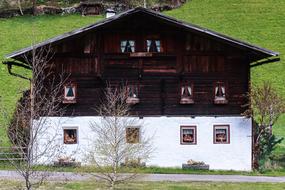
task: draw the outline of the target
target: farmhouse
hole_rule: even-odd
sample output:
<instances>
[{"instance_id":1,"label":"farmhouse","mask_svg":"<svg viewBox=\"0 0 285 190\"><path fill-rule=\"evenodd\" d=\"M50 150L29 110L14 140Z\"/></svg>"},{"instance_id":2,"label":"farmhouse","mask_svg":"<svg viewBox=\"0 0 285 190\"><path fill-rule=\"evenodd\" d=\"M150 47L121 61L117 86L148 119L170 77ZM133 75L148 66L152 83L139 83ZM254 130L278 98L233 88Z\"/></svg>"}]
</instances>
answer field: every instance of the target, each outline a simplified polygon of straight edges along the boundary
<instances>
[{"instance_id":1,"label":"farmhouse","mask_svg":"<svg viewBox=\"0 0 285 190\"><path fill-rule=\"evenodd\" d=\"M61 138L60 142L69 153L78 149L82 150L89 145L88 139L90 132L89 121L100 119L93 108L100 103L100 93L106 86L106 81L112 85L119 85L123 82L127 84L129 97L126 101L131 105L130 115L143 121L146 135L154 134L153 144L156 152L146 164L167 167L179 167L190 159L204 162L209 165L210 169L239 170L252 170L252 118L246 118L241 115L246 109L247 100L245 96L250 89L250 68L265 63L277 61L278 53L234 39L210 30L174 19L159 13L142 8L135 8L86 27L78 29L27 48L9 54L5 63L10 67L27 65L22 56L31 54L33 48L39 48L49 46L53 49L54 55L50 61L55 72L68 74L69 78L62 92L62 106L66 106L66 111L63 117L49 117L53 121L64 120L58 133ZM139 142L140 126L130 126L138 133L134 142ZM84 162L82 154L75 154L76 160ZM126 134L133 130L126 128Z\"/></svg>"}]
</instances>

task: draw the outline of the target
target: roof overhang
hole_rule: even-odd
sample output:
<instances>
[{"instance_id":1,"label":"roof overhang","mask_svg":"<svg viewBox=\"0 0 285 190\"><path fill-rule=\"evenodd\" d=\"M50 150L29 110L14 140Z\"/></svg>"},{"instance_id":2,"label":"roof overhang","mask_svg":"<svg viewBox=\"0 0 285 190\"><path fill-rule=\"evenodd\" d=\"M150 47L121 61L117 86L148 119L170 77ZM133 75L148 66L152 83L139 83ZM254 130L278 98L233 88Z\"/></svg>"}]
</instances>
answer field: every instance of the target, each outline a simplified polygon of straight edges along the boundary
<instances>
[{"instance_id":1,"label":"roof overhang","mask_svg":"<svg viewBox=\"0 0 285 190\"><path fill-rule=\"evenodd\" d=\"M19 59L25 54L30 52L35 49L43 47L48 45L52 45L70 37L74 36L79 35L88 31L93 30L99 29L111 23L136 13L141 13L149 15L161 20L165 23L187 30L193 32L208 36L210 38L212 38L236 47L246 51L251 55L250 61L253 62L266 58L274 56L274 57L279 55L279 53L254 45L248 43L240 40L235 39L208 29L192 24L181 21L154 11L139 7L138 7L119 14L82 28L77 29L47 40L29 47L27 47L6 55L6 58Z\"/></svg>"}]
</instances>

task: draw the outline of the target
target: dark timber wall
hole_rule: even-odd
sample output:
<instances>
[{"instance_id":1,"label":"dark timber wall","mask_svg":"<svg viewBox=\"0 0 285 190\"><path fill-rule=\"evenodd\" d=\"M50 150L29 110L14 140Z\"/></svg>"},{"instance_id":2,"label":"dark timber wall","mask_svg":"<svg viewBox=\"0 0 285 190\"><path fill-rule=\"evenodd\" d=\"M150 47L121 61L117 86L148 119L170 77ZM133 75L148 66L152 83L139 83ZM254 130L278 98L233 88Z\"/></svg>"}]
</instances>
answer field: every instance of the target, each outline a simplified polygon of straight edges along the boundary
<instances>
[{"instance_id":1,"label":"dark timber wall","mask_svg":"<svg viewBox=\"0 0 285 190\"><path fill-rule=\"evenodd\" d=\"M76 37L70 38L57 45L54 49L55 53L53 60L56 66L56 72L63 72L70 75L70 80L76 82L78 95L76 104L68 105L67 114L87 116L96 115L94 108L99 102L102 90L107 81L114 85L123 82L139 84L140 90L139 96L140 103L132 107L132 114L142 116L157 115L239 115L246 109L242 106L246 101L244 95L248 92L249 72L249 63L245 52L230 45L212 39L208 36L181 29L161 22L152 17L137 17L127 17L123 20L117 21L104 27L92 32L84 33ZM136 52L146 52L146 39L161 39L161 53L144 54L120 53L120 40L135 40L136 44L135 46ZM180 80L187 80L193 84L194 100L195 103L191 105L180 105ZM224 81L227 87L227 94L228 104L222 105L215 105L213 102L214 95L213 84L218 81Z\"/></svg>"}]
</instances>

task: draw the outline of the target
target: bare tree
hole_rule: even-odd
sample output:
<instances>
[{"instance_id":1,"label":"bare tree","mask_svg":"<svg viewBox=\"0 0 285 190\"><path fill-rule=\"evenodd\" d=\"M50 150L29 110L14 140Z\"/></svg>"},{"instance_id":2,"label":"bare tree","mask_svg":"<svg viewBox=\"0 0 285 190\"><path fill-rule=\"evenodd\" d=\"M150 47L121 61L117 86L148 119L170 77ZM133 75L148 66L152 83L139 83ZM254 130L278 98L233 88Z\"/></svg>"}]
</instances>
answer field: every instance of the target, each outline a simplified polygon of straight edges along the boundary
<instances>
[{"instance_id":1,"label":"bare tree","mask_svg":"<svg viewBox=\"0 0 285 190\"><path fill-rule=\"evenodd\" d=\"M36 15L36 10L37 2L36 1L38 0L31 0L32 5L33 15Z\"/></svg>"},{"instance_id":2,"label":"bare tree","mask_svg":"<svg viewBox=\"0 0 285 190\"><path fill-rule=\"evenodd\" d=\"M143 7L146 8L147 8L147 4L146 0L143 0Z\"/></svg>"},{"instance_id":3,"label":"bare tree","mask_svg":"<svg viewBox=\"0 0 285 190\"><path fill-rule=\"evenodd\" d=\"M61 75L55 75L51 61L52 54L50 48L33 48L31 54L25 55L23 58L25 64L16 62L8 62L8 69L10 73L30 81L30 90L26 92L19 102L13 115L9 114L2 110L3 115L7 125L10 129L9 133L12 144L12 148L19 154L19 158L8 158L8 161L25 180L25 187L29 190L36 186L40 185L46 178L48 174L48 167L40 172L38 170L38 164L46 164L51 162L56 157L60 155L63 149L58 142L61 142L58 131L59 121L56 123L50 120L48 116L56 116L60 117L64 112L64 108L62 108L61 103L62 99L61 95L64 83L64 77ZM30 77L25 77L12 73L12 64L32 69Z\"/></svg>"},{"instance_id":4,"label":"bare tree","mask_svg":"<svg viewBox=\"0 0 285 190\"><path fill-rule=\"evenodd\" d=\"M146 137L144 132L143 125L136 118L130 117L129 112L130 106L126 103L127 93L127 88L114 88L108 87L104 93L105 97L101 104L97 109L100 119L90 123L90 126L94 134L94 140L91 146L93 148L87 152L87 157L88 161L99 169L99 173L95 176L107 182L112 190L117 184L128 181L138 176L135 172L127 175L121 173L122 165L128 166L129 162L139 166L143 161L148 159L153 151L153 148L151 144L152 136ZM126 129L130 127L140 127L134 130L130 130L128 135Z\"/></svg>"},{"instance_id":5,"label":"bare tree","mask_svg":"<svg viewBox=\"0 0 285 190\"><path fill-rule=\"evenodd\" d=\"M17 0L18 7L21 15L24 15L22 8L21 1L22 0Z\"/></svg>"},{"instance_id":6,"label":"bare tree","mask_svg":"<svg viewBox=\"0 0 285 190\"><path fill-rule=\"evenodd\" d=\"M275 123L281 115L285 112L285 108L284 99L280 96L278 94L269 82L264 82L261 87L256 86L252 88L250 94L248 95L250 100L249 108L244 114L247 116L254 117L256 124L254 127L254 143L253 147L254 161L254 167L257 169L259 166L259 162L262 156L262 154L266 153L268 147L272 149L278 143L283 140L276 140L272 133L272 128ZM272 143L272 145L268 145L268 143ZM273 140L275 142L269 142Z\"/></svg>"}]
</instances>

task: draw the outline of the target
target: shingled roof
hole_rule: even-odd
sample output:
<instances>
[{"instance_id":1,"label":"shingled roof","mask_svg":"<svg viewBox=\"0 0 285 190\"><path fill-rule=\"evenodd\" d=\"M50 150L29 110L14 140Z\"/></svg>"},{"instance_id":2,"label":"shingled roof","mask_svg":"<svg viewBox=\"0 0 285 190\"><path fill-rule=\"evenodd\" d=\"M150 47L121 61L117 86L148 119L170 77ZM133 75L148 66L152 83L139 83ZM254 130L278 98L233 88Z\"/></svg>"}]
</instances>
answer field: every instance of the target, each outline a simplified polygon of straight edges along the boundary
<instances>
[{"instance_id":1,"label":"shingled roof","mask_svg":"<svg viewBox=\"0 0 285 190\"><path fill-rule=\"evenodd\" d=\"M10 58L16 59L27 53L31 51L35 48L39 48L48 45L52 45L72 36L75 36L87 31L94 30L98 29L124 17L138 13L140 13L155 17L163 21L168 24L187 30L194 32L203 34L215 39L231 45L244 50L248 51L257 56L257 58L252 60L256 61L260 59L279 55L279 53L254 45L248 43L240 40L235 39L230 37L216 32L196 25L184 22L162 14L145 8L138 7L116 15L85 27L77 29L47 40L29 47L24 48L14 52L7 55L6 56L7 59Z\"/></svg>"}]
</instances>

